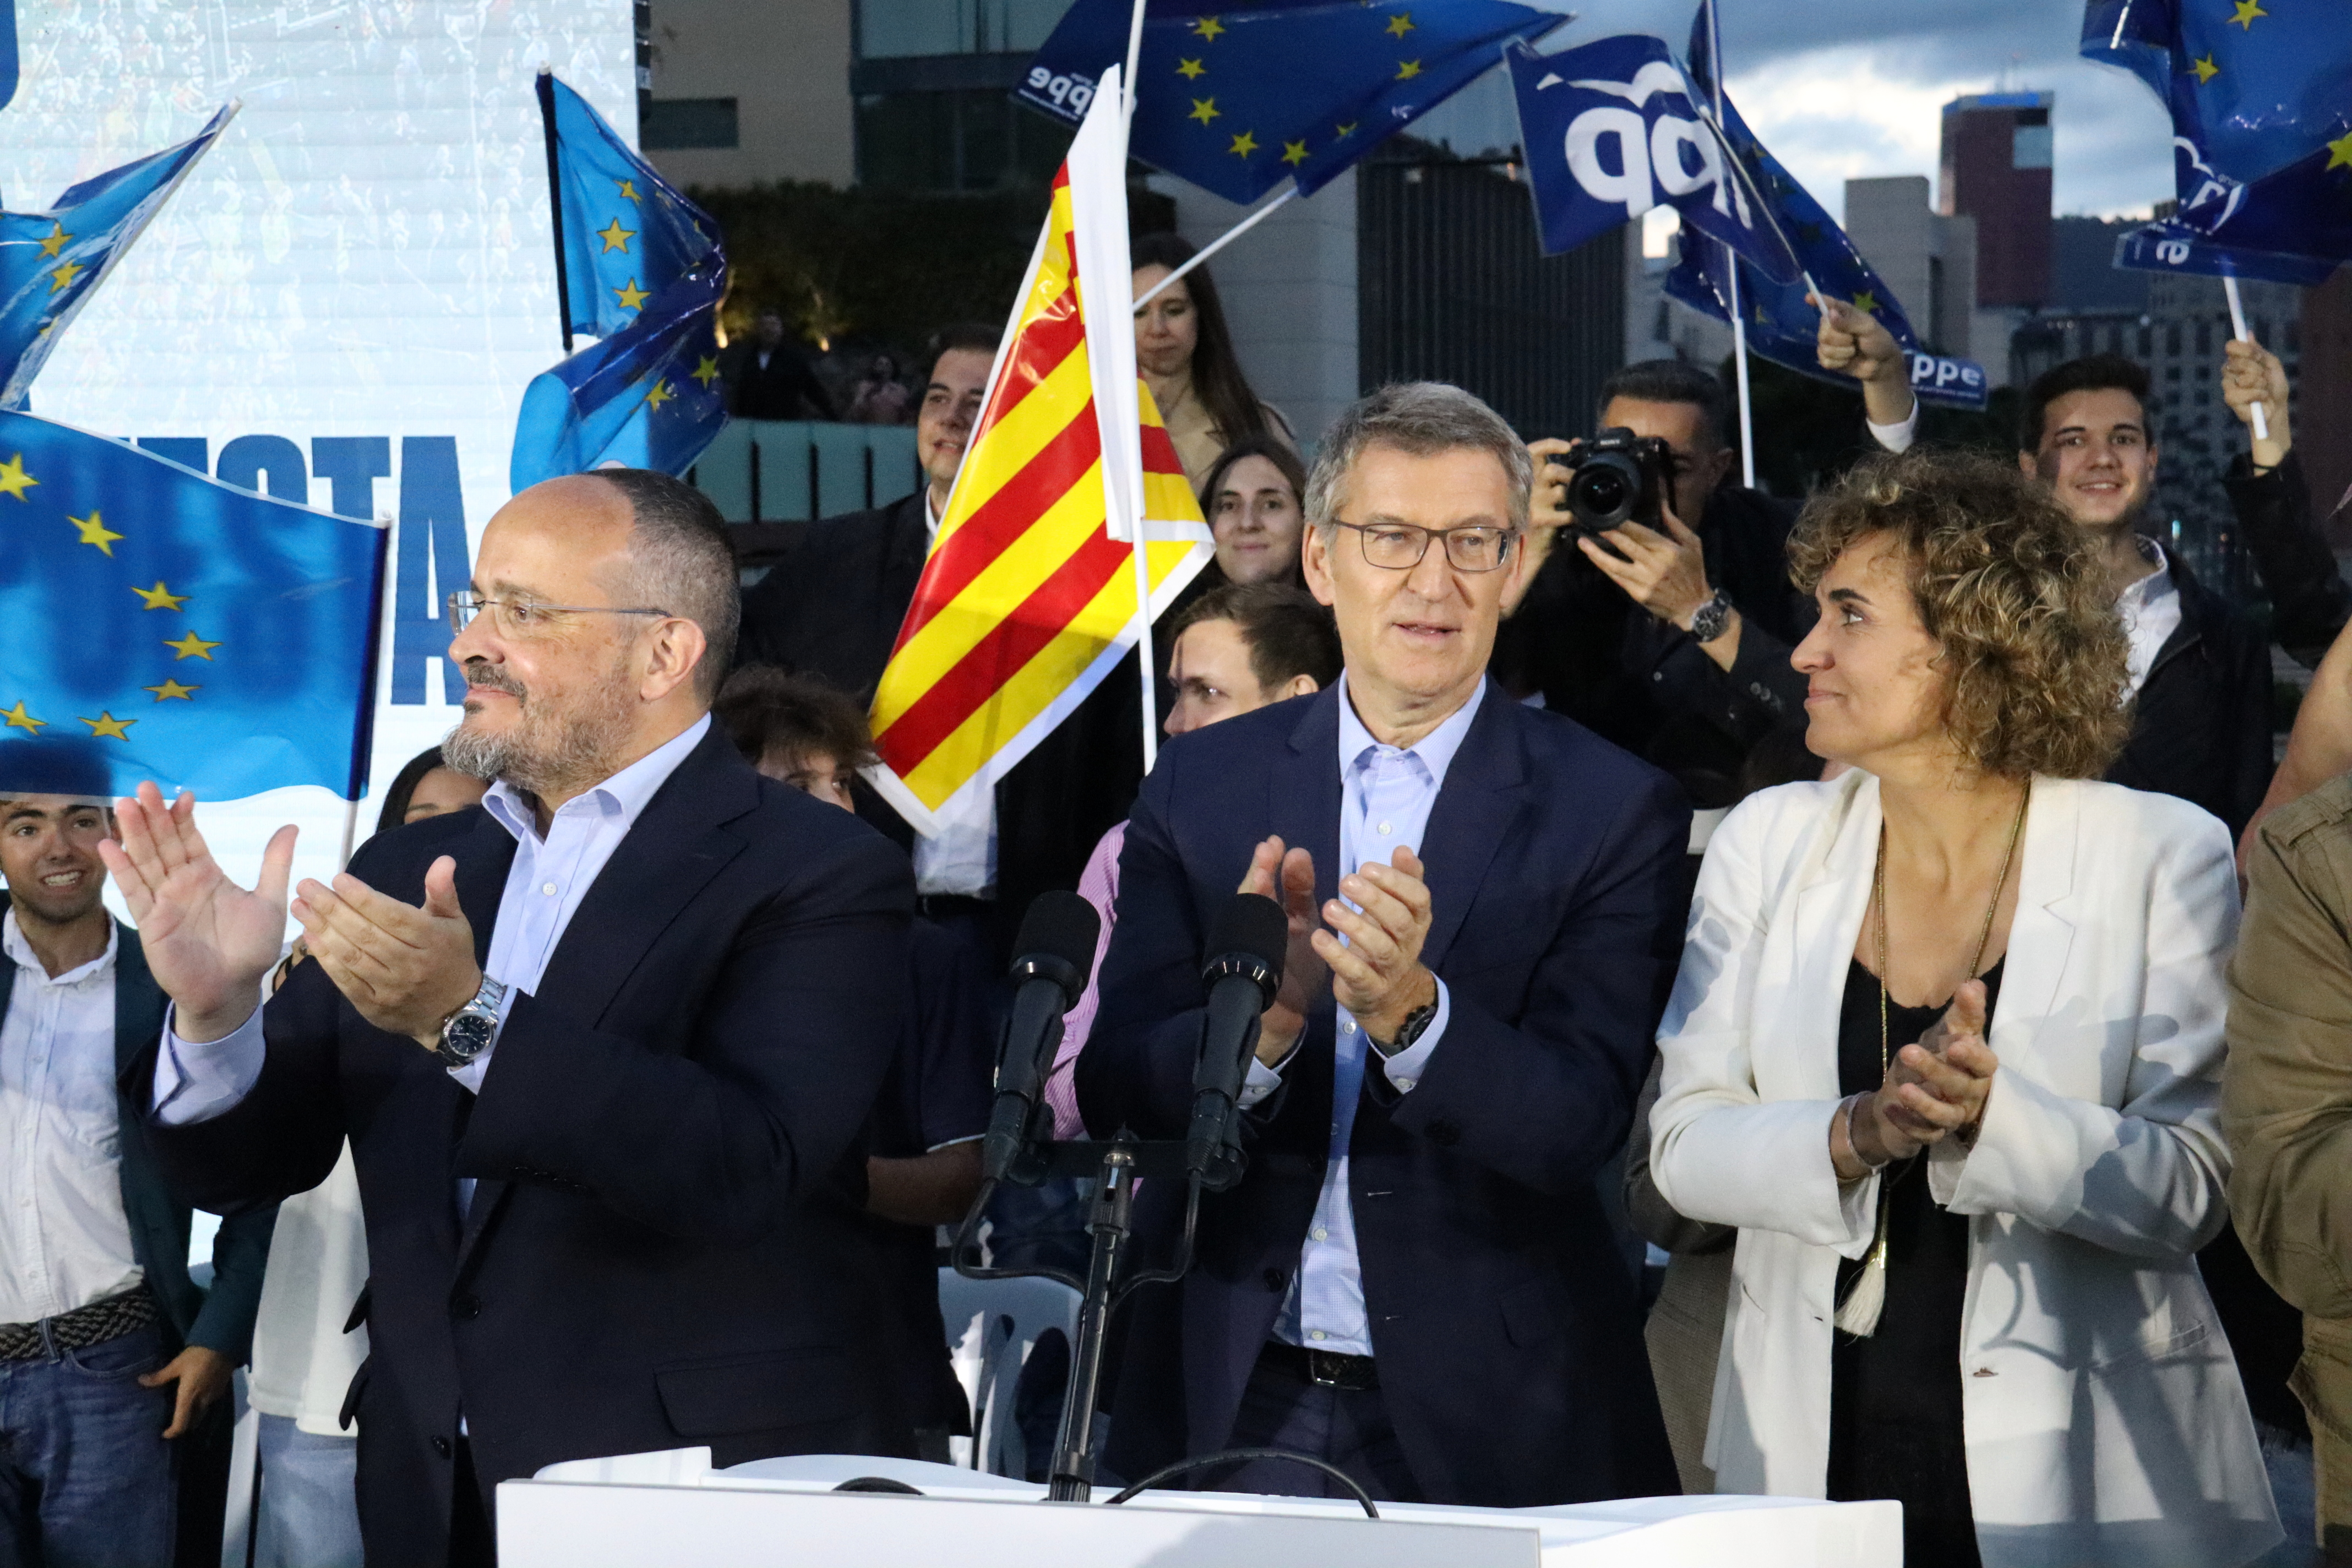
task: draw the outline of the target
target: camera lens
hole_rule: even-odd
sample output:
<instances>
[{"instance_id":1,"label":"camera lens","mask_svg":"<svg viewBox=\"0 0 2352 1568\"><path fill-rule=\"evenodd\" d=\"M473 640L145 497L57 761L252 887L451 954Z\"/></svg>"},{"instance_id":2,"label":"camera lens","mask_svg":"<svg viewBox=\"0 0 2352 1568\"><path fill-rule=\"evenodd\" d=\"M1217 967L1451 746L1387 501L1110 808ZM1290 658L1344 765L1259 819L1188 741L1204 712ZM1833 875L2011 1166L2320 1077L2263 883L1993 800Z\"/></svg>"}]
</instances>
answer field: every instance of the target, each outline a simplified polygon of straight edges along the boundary
<instances>
[{"instance_id":1,"label":"camera lens","mask_svg":"<svg viewBox=\"0 0 2352 1568\"><path fill-rule=\"evenodd\" d=\"M1568 488L1568 508L1580 524L1602 531L1624 521L1636 507L1643 488L1640 471L1631 460L1614 452L1594 453L1578 471Z\"/></svg>"}]
</instances>

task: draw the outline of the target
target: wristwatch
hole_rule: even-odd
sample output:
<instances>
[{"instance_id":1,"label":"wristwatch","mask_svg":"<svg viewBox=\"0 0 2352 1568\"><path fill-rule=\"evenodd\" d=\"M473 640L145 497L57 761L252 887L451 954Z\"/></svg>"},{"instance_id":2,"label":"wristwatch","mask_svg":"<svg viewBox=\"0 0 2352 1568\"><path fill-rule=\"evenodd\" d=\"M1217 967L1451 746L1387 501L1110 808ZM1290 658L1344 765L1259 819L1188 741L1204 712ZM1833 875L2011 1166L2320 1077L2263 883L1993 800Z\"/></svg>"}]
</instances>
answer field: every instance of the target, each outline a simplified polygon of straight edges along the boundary
<instances>
[{"instance_id":1,"label":"wristwatch","mask_svg":"<svg viewBox=\"0 0 2352 1568\"><path fill-rule=\"evenodd\" d=\"M485 975L476 994L443 1024L435 1055L449 1068L461 1068L473 1063L492 1043L499 1027L501 1005L509 986Z\"/></svg>"},{"instance_id":2,"label":"wristwatch","mask_svg":"<svg viewBox=\"0 0 2352 1568\"><path fill-rule=\"evenodd\" d=\"M1689 627L1689 634L1698 644L1709 643L1721 637L1727 628L1734 606L1723 592L1718 588L1693 615Z\"/></svg>"},{"instance_id":3,"label":"wristwatch","mask_svg":"<svg viewBox=\"0 0 2352 1568\"><path fill-rule=\"evenodd\" d=\"M1433 1000L1409 1013L1399 1026L1394 1039L1385 1044L1376 1039L1367 1031L1365 1037L1383 1058L1390 1058L1411 1047L1433 1022L1439 1011L1437 1002Z\"/></svg>"}]
</instances>

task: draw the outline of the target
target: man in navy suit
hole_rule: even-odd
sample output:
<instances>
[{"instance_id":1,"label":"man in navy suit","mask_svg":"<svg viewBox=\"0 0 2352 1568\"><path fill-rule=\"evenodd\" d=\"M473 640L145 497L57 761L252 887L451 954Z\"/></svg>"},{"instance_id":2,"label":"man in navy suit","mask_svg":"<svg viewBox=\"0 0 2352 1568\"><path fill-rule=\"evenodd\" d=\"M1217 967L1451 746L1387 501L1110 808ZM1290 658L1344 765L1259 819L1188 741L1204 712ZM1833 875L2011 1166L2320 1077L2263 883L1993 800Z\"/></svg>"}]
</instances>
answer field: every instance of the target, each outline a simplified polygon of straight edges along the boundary
<instances>
[{"instance_id":1,"label":"man in navy suit","mask_svg":"<svg viewBox=\"0 0 2352 1568\"><path fill-rule=\"evenodd\" d=\"M1678 1490L1643 1348L1638 1292L1617 1252L1592 1178L1623 1142L1679 946L1688 809L1671 780L1566 720L1509 702L1484 675L1527 519L1531 476L1526 447L1486 405L1454 387L1422 383L1386 388L1353 406L1326 436L1307 495L1306 580L1337 616L1347 663L1338 686L1176 740L1162 755L1134 810L1122 860L1118 926L1104 965L1102 1016L1078 1065L1079 1105L1096 1134L1184 1135L1200 1023L1204 934L1236 889L1278 896L1289 910L1290 952L1243 1095L1249 1169L1237 1187L1203 1200L1192 1272L1137 1298L1106 1459L1122 1476L1227 1447L1276 1447L1329 1461L1380 1498L1502 1507L1558 1503ZM1256 1460L1201 1478L1218 1489L1325 1495L1323 1474L1289 1461ZM1181 1183L1147 1183L1139 1229L1167 1249L1181 1219Z\"/></svg>"},{"instance_id":2,"label":"man in navy suit","mask_svg":"<svg viewBox=\"0 0 2352 1568\"><path fill-rule=\"evenodd\" d=\"M374 838L331 884L304 880L292 905L314 957L256 1009L283 926L293 829L271 840L256 891L231 885L204 849L188 796L167 807L152 785L117 805L121 842L102 847L173 1010L138 1073L157 1151L179 1191L206 1207L275 1198L324 1180L349 1135L368 1222L370 1362L355 1382L361 1520L369 1561L402 1567L491 1563L493 1488L560 1460L709 1444L719 1465L790 1452L912 1453L911 1428L877 1335L880 1280L861 1226L865 1158L857 1139L888 1065L905 977L912 888L905 857L866 826L754 771L707 712L736 630L733 562L716 510L678 480L638 469L548 480L512 500L487 525L471 592L451 595L467 715L443 748L453 767L497 780L479 810L425 820Z\"/></svg>"}]
</instances>

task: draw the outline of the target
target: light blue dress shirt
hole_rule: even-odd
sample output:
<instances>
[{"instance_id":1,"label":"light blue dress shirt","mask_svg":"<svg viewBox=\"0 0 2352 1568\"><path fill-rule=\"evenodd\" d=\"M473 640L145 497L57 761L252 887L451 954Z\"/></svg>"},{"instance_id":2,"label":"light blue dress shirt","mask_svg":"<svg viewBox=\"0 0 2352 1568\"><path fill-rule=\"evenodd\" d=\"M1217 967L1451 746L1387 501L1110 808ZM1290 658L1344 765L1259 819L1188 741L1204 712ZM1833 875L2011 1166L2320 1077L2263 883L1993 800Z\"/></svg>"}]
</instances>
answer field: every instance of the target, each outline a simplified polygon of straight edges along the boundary
<instances>
[{"instance_id":1,"label":"light blue dress shirt","mask_svg":"<svg viewBox=\"0 0 2352 1568\"><path fill-rule=\"evenodd\" d=\"M1300 1260L1274 1332L1283 1342L1363 1357L1375 1353L1358 1254L1349 1184L1349 1147L1368 1051L1365 1034L1347 1009L1335 1005L1335 1065L1329 1163ZM1376 742L1358 718L1343 674L1339 683L1339 764L1341 779L1340 873L1351 873L1367 861L1387 862L1400 845L1419 854L1430 815L1449 769L1486 694L1483 682L1465 703L1413 747L1402 750ZM1381 1068L1400 1094L1414 1089L1451 1017L1447 987L1439 979L1435 1018L1412 1047L1385 1059ZM1280 1073L1253 1059L1241 1103L1253 1107L1281 1083Z\"/></svg>"}]
</instances>

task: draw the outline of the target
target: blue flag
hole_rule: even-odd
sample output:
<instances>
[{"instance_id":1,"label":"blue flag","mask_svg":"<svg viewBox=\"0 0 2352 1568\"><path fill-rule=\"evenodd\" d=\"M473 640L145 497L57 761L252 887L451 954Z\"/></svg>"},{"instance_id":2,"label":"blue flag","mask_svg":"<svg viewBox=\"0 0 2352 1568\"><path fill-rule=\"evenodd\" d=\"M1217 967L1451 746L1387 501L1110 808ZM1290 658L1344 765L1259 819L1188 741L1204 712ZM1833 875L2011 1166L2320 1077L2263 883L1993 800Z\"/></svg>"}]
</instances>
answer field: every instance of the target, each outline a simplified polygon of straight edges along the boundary
<instances>
[{"instance_id":1,"label":"blue flag","mask_svg":"<svg viewBox=\"0 0 2352 1568\"><path fill-rule=\"evenodd\" d=\"M510 462L510 486L516 492L545 479L614 463L683 474L727 422L714 326L724 287L722 263L690 272L646 304L638 320L617 334L585 347L532 380L523 396Z\"/></svg>"},{"instance_id":2,"label":"blue flag","mask_svg":"<svg viewBox=\"0 0 2352 1568\"><path fill-rule=\"evenodd\" d=\"M547 132L568 340L573 331L601 338L532 380L523 395L509 465L510 486L517 491L543 479L617 463L683 474L726 424L724 386L719 376L715 319L727 288L727 265L717 223L667 184L572 90L544 71L537 79Z\"/></svg>"},{"instance_id":3,"label":"blue flag","mask_svg":"<svg viewBox=\"0 0 2352 1568\"><path fill-rule=\"evenodd\" d=\"M1758 141L1727 95L1723 100L1723 135L1793 247L1804 277L1790 284L1776 281L1744 260L1738 263L1738 295L1748 347L1776 364L1832 384L1852 386L1851 378L1821 369L1816 351L1820 312L1809 300L1808 278L1826 294L1850 301L1880 321L1910 359L1912 388L1921 399L1981 410L1990 390L1982 368L1969 361L1930 353L1921 342L1902 306L1833 219ZM1727 320L1730 280L1724 247L1706 238L1685 237L1681 259L1666 279L1667 294L1719 320Z\"/></svg>"},{"instance_id":4,"label":"blue flag","mask_svg":"<svg viewBox=\"0 0 2352 1568\"><path fill-rule=\"evenodd\" d=\"M637 320L646 304L720 248L716 222L677 191L620 138L587 101L550 73L542 71L536 80L547 137L562 268L563 311L569 332L612 337Z\"/></svg>"},{"instance_id":5,"label":"blue flag","mask_svg":"<svg viewBox=\"0 0 2352 1568\"><path fill-rule=\"evenodd\" d=\"M238 106L223 108L196 138L103 174L68 188L47 212L0 213L0 410L21 407L28 388L70 321L185 175L225 130Z\"/></svg>"},{"instance_id":6,"label":"blue flag","mask_svg":"<svg viewBox=\"0 0 2352 1568\"><path fill-rule=\"evenodd\" d=\"M1788 242L1745 187L1740 167L1727 157L1706 105L1664 41L1654 37L1625 34L1549 56L1516 43L1505 50L1515 86L1523 145L1545 253L1561 254L1659 205L1674 205L1686 227L1729 246L1780 282L1795 281L1801 269Z\"/></svg>"},{"instance_id":7,"label":"blue flag","mask_svg":"<svg viewBox=\"0 0 2352 1568\"><path fill-rule=\"evenodd\" d=\"M22 413L0 412L0 791L100 796L125 795L144 780L223 800L289 785L320 785L355 800L364 790L386 531L242 490L126 444Z\"/></svg>"},{"instance_id":8,"label":"blue flag","mask_svg":"<svg viewBox=\"0 0 2352 1568\"><path fill-rule=\"evenodd\" d=\"M2277 15L2256 0L2088 0L2079 53L2137 74L2166 104L2173 123L2178 210L2172 218L2126 236L2117 248L2118 266L2302 281L2315 263L2328 268L2352 257L2352 23L2340 7L2277 3Z\"/></svg>"},{"instance_id":9,"label":"blue flag","mask_svg":"<svg viewBox=\"0 0 2352 1568\"><path fill-rule=\"evenodd\" d=\"M1220 9L1213 0L1154 0L1146 13L1129 154L1236 204L1251 204L1288 177L1309 195L1379 144L1496 64L1503 43L1539 37L1570 18L1503 0L1265 0L1246 9ZM1076 0L1032 62L1017 97L1075 129L1081 122L1100 72L1125 60L1131 12L1129 0Z\"/></svg>"}]
</instances>

